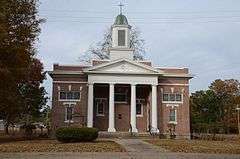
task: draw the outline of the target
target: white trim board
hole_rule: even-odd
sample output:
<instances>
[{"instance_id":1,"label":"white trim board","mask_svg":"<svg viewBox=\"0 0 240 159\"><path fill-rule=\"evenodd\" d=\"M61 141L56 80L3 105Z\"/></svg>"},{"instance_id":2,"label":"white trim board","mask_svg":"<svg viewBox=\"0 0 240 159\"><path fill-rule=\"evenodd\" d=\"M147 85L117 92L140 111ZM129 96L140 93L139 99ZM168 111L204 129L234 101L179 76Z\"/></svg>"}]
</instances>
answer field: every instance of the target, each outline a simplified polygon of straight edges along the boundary
<instances>
[{"instance_id":1,"label":"white trim board","mask_svg":"<svg viewBox=\"0 0 240 159\"><path fill-rule=\"evenodd\" d=\"M74 83L83 84L87 84L89 82L81 81L53 81L53 83Z\"/></svg>"},{"instance_id":2,"label":"white trim board","mask_svg":"<svg viewBox=\"0 0 240 159\"><path fill-rule=\"evenodd\" d=\"M185 84L173 83L160 83L157 85L164 86L189 86L189 84Z\"/></svg>"},{"instance_id":3,"label":"white trim board","mask_svg":"<svg viewBox=\"0 0 240 159\"><path fill-rule=\"evenodd\" d=\"M48 71L46 72L50 75L80 75L81 73L81 75L85 73L82 71L77 71L63 70L56 70L54 71Z\"/></svg>"},{"instance_id":4,"label":"white trim board","mask_svg":"<svg viewBox=\"0 0 240 159\"><path fill-rule=\"evenodd\" d=\"M158 83L158 77L156 76L144 76L130 75L126 76L122 75L112 75L100 74L102 75L96 74L89 74L88 77L88 82L91 83L109 83L126 84L144 84L157 85Z\"/></svg>"}]
</instances>

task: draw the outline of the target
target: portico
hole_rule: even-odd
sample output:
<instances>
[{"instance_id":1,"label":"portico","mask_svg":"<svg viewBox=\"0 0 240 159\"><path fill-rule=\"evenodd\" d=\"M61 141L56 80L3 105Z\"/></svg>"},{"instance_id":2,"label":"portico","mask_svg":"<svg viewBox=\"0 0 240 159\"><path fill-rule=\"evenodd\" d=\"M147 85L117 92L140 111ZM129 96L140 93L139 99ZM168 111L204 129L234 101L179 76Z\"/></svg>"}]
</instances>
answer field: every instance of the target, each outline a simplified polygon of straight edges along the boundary
<instances>
[{"instance_id":1,"label":"portico","mask_svg":"<svg viewBox=\"0 0 240 159\"><path fill-rule=\"evenodd\" d=\"M151 131L158 132L157 113L157 93L158 75L160 74L147 74L141 75L141 72L138 72L138 74L133 74L130 72L124 72L124 74L118 73L117 75L113 73L105 74L107 73L100 72L97 74L95 70L93 74L91 74L89 69L88 72L88 98L88 117L87 126L89 127L93 127L93 120L94 112L93 114L94 100L94 96L93 92L94 88L94 84L107 84L109 87L109 98L108 96L109 102L108 100L109 105L108 128L108 132L116 132L115 125L115 102L114 98L115 90L115 85L119 84L130 85L130 120L129 122L130 126L130 131L134 132L138 132L138 129L136 125L136 86L139 85L147 85L151 87L151 122L150 124L152 129Z\"/></svg>"}]
</instances>

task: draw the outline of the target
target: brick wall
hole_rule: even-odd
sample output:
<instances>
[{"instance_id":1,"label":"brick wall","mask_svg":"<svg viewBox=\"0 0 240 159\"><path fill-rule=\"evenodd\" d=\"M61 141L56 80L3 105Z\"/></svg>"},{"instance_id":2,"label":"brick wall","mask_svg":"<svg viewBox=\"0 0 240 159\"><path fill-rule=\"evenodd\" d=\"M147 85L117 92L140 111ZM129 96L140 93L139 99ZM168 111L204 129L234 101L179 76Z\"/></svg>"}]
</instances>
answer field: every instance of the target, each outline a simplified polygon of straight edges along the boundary
<instances>
[{"instance_id":1,"label":"brick wall","mask_svg":"<svg viewBox=\"0 0 240 159\"><path fill-rule=\"evenodd\" d=\"M190 136L190 121L189 102L189 87L187 86L166 86L160 85L162 86L158 86L158 111L159 113L158 118L158 122L160 130L160 133L164 134L168 134L169 132L169 116L170 110L174 104L179 106L175 107L177 111L177 122L175 130L176 134L179 138L189 138ZM171 93L173 90L173 93L182 93L183 95L183 102L181 103L176 104L174 103L163 103L162 100L162 94L163 92L167 93Z\"/></svg>"},{"instance_id":2,"label":"brick wall","mask_svg":"<svg viewBox=\"0 0 240 159\"><path fill-rule=\"evenodd\" d=\"M87 90L88 92L87 85L87 75L83 74L78 74L80 75L70 75L72 76L66 75L52 75L53 82L52 99L52 116L51 121L52 119L52 125L53 129L60 127L69 125L70 124L65 122L65 113L66 105L65 105L67 101L59 101L59 92L62 91L69 91L69 87L70 85L72 91L80 91L80 87L81 89L81 99L80 101L72 102L77 104L74 106L74 113L77 116L73 118L74 123L71 123L71 125L75 125L80 126L86 125L87 113ZM53 69L54 67L54 71L82 71L83 69L89 67L87 66L63 66L56 64L54 64Z\"/></svg>"},{"instance_id":3,"label":"brick wall","mask_svg":"<svg viewBox=\"0 0 240 159\"><path fill-rule=\"evenodd\" d=\"M71 125L76 125L81 126L86 124L87 110L87 84L77 84L57 83L53 83L53 93L52 100L53 98L52 105L52 125L55 130L58 127L66 126L69 124L64 122L65 120L65 106L66 101L59 101L59 92L62 91L69 91L69 85L71 85L71 90L74 91L80 91L80 86L81 88L81 97L80 101L74 101L70 103L76 103L76 105L74 107L74 115L75 113L77 117L74 117L73 119L74 123ZM60 87L60 91L58 90Z\"/></svg>"}]
</instances>

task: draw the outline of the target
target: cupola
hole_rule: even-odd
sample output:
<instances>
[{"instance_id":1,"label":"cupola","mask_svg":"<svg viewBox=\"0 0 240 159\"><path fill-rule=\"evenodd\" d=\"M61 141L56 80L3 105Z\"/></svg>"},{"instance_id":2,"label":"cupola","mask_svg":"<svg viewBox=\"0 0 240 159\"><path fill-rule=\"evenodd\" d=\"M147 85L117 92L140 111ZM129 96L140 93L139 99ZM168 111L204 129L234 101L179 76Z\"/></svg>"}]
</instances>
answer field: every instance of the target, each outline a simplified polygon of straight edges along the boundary
<instances>
[{"instance_id":1,"label":"cupola","mask_svg":"<svg viewBox=\"0 0 240 159\"><path fill-rule=\"evenodd\" d=\"M127 17L121 13L115 18L115 19L114 23L111 28L112 30L112 46L110 49L110 60L115 60L120 58L124 58L128 59L133 60L133 49L130 48L130 37L131 27L128 23Z\"/></svg>"}]
</instances>

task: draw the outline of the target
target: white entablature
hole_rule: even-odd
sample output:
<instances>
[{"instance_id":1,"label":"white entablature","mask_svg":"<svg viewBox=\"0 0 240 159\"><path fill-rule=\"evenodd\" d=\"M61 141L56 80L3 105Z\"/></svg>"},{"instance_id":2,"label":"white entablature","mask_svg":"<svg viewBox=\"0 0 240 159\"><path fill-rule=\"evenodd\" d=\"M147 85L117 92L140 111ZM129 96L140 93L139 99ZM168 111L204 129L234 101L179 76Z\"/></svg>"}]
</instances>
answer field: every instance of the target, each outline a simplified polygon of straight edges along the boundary
<instances>
[{"instance_id":1,"label":"white entablature","mask_svg":"<svg viewBox=\"0 0 240 159\"><path fill-rule=\"evenodd\" d=\"M128 84L146 84L153 85L151 84L157 85L158 83L158 77L163 74L163 72L152 67L138 62L126 59L120 59L113 61L102 64L88 68L88 69L84 70L88 75L88 82L91 83L109 83Z\"/></svg>"},{"instance_id":2,"label":"white entablature","mask_svg":"<svg viewBox=\"0 0 240 159\"><path fill-rule=\"evenodd\" d=\"M89 74L88 77L88 83L101 83L110 84L108 83L117 84L130 84L139 85L137 84L144 85L158 85L158 77L156 76L147 76L133 75L129 75L105 74L100 74L102 75L96 74Z\"/></svg>"},{"instance_id":3,"label":"white entablature","mask_svg":"<svg viewBox=\"0 0 240 159\"><path fill-rule=\"evenodd\" d=\"M104 73L106 74L110 73L125 74L133 74L152 75L159 75L163 74L163 72L150 66L143 64L139 62L126 59L119 59L117 60L105 63L95 66L88 68L83 71L89 74L93 73L98 74Z\"/></svg>"}]
</instances>

